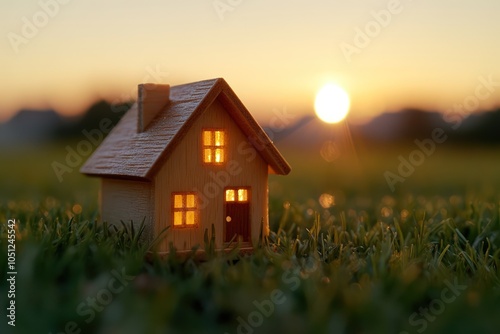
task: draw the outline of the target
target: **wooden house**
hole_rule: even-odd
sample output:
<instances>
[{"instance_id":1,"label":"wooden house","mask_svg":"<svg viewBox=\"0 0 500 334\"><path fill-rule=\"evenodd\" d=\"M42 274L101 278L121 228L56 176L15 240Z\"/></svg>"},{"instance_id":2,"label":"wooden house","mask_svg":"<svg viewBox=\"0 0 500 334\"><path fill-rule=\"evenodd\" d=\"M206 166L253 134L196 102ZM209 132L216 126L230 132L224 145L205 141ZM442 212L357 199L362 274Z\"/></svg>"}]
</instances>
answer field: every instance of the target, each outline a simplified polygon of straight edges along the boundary
<instances>
[{"instance_id":1,"label":"wooden house","mask_svg":"<svg viewBox=\"0 0 500 334\"><path fill-rule=\"evenodd\" d=\"M216 233L215 239L217 249L225 248L230 240L237 240L245 247L251 247L259 238L261 231L268 234L268 173L284 175L290 173L290 167L266 134L225 81L220 78L175 86L152 84L139 84L138 101L124 116L80 170L84 174L101 178L100 208L102 220L111 223L133 221L135 225L145 221L147 238L152 238L166 227L171 226L158 250L167 252L170 242L179 250L189 250L196 245L203 245L204 232L214 224Z\"/></svg>"}]
</instances>

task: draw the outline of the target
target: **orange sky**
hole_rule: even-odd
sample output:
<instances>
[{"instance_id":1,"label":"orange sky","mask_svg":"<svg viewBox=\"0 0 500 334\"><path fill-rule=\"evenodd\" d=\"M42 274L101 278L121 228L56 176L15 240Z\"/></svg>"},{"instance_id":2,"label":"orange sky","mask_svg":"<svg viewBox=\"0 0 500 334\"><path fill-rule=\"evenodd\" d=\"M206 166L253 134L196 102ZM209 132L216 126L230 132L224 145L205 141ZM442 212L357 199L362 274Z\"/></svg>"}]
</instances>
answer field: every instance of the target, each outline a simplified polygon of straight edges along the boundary
<instances>
[{"instance_id":1,"label":"orange sky","mask_svg":"<svg viewBox=\"0 0 500 334\"><path fill-rule=\"evenodd\" d=\"M64 0L25 1L21 2L0 2L1 40L0 120L5 119L21 108L52 108L67 114L79 113L98 99L135 98L137 84L145 81L177 84L223 76L253 114L264 123L274 110L284 108L294 114L312 113L315 93L327 82L334 82L345 88L351 96L351 121L364 121L381 112L409 106L446 111L474 95L482 77L500 83L500 46L498 42L500 2L488 0L470 1L461 0L447 1L408 0L372 1L357 0L315 1L212 0L194 1L152 0L148 1L118 0L96 1ZM488 97L482 97L476 110L500 105L500 92L492 90Z\"/></svg>"}]
</instances>

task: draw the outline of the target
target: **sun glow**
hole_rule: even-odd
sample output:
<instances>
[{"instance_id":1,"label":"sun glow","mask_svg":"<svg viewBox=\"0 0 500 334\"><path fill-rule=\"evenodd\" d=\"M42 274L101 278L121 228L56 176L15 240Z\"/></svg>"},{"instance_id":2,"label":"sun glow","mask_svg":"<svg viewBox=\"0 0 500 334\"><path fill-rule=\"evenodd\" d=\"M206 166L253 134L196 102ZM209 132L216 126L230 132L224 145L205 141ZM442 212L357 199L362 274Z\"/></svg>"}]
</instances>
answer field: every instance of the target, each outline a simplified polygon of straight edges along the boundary
<instances>
[{"instance_id":1,"label":"sun glow","mask_svg":"<svg viewBox=\"0 0 500 334\"><path fill-rule=\"evenodd\" d=\"M346 91L342 88L336 85L328 84L323 86L316 96L315 103L315 111L318 117L323 121L327 123L337 123L343 120L348 115L350 104L350 100Z\"/></svg>"}]
</instances>

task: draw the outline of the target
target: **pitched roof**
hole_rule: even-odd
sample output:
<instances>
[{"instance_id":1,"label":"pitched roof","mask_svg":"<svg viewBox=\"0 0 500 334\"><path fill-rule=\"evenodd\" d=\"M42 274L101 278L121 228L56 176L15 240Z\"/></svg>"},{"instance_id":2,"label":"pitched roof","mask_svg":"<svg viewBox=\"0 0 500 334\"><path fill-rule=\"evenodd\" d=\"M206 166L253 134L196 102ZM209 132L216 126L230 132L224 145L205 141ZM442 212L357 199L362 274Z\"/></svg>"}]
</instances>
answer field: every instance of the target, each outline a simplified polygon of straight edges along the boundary
<instances>
[{"instance_id":1,"label":"pitched roof","mask_svg":"<svg viewBox=\"0 0 500 334\"><path fill-rule=\"evenodd\" d=\"M223 78L219 78L170 87L170 102L158 113L145 132L137 132L138 104L134 104L86 162L80 170L84 174L96 176L143 180L151 180L160 165L162 160L166 158L176 145L182 139L198 116L202 114L216 98L219 98L227 111L262 157L268 164L271 173L285 175L290 172L290 167L266 134L254 119ZM258 139L259 147L254 144L255 138Z\"/></svg>"}]
</instances>

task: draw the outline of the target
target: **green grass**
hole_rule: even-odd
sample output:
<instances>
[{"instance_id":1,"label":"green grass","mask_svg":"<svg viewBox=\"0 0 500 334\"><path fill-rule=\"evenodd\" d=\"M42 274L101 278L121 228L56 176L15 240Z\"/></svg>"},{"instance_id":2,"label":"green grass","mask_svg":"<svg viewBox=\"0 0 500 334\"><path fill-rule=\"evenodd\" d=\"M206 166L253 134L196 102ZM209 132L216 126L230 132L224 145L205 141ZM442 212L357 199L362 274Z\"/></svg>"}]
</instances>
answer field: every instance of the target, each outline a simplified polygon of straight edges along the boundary
<instances>
[{"instance_id":1,"label":"green grass","mask_svg":"<svg viewBox=\"0 0 500 334\"><path fill-rule=\"evenodd\" d=\"M72 172L60 185L50 171L50 162L65 155L63 150L54 147L41 151L5 155L12 164L0 166L0 174L4 175L0 197L1 244L0 261L2 308L1 333L61 333L67 328L84 333L236 333L242 320L260 325L243 329L242 333L401 333L496 333L500 324L498 318L500 291L499 269L500 263L500 157L497 150L474 152L443 149L430 158L392 194L382 177L385 170L397 167L397 155L409 152L403 148L374 152L359 152L360 168L355 170L342 160L332 163L321 162L314 152L295 154L284 152L294 169L289 177L272 177L270 181L270 215L272 232L266 243L249 255L210 253L207 261L201 262L191 255L186 258L146 256L150 247L139 240L140 232L126 224L117 228L97 223L97 183ZM7 289L7 231L5 222L13 217L18 221L17 237L16 328L7 326L5 316ZM109 303L93 313L88 303L99 296ZM132 277L120 285L113 278L121 271ZM332 195L330 208L319 199L322 194ZM459 285L454 294L448 285ZM109 292L111 281L117 293Z\"/></svg>"}]
</instances>

